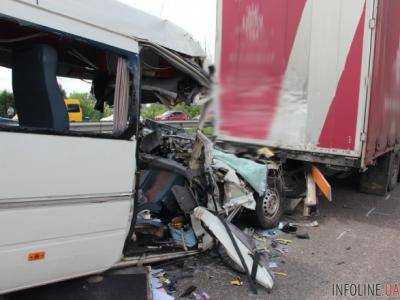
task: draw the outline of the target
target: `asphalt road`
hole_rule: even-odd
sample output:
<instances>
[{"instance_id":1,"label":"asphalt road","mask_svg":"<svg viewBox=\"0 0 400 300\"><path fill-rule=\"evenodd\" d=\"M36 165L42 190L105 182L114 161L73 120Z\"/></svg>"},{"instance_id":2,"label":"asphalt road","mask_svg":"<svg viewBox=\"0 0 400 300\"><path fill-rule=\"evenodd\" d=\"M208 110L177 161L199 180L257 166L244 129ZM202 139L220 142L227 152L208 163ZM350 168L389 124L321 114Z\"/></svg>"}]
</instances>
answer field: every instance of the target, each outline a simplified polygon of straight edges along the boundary
<instances>
[{"instance_id":1,"label":"asphalt road","mask_svg":"<svg viewBox=\"0 0 400 300\"><path fill-rule=\"evenodd\" d=\"M177 296L190 285L196 286L199 291L204 291L213 299L343 299L347 297L333 296L333 284L360 284L362 289L366 283L384 289L376 291L380 295L385 292L384 283L395 284L400 288L400 187L385 198L357 193L354 187L343 184L335 184L334 203L321 202L318 218L319 227L306 229L312 239L308 240L301 240L289 235L281 235L293 240L290 253L277 261L281 264L280 271L287 273L287 277L278 276L273 290L269 295L261 286L257 297L251 294L246 283L242 286L231 286L229 283L237 274L224 266L218 259L204 256L185 263L194 266L193 278L178 280L178 289ZM365 296L361 290L359 299L377 298L372 296ZM350 290L346 295L351 298Z\"/></svg>"},{"instance_id":2,"label":"asphalt road","mask_svg":"<svg viewBox=\"0 0 400 300\"><path fill-rule=\"evenodd\" d=\"M198 292L205 292L213 299L343 299L347 297L335 297L332 290L333 285L358 284L362 286L366 284L382 286L387 283L400 285L400 204L400 187L387 197L379 197L357 193L354 187L336 183L334 193L334 200L331 204L323 200L320 205L319 214L316 218L319 223L318 227L304 229L310 234L310 240L301 240L292 235L280 234L280 237L289 239L293 241L289 254L275 260L280 265L277 271L286 273L288 277L276 276L274 289L269 293L261 287L258 288L258 295L252 295L243 275L240 276L244 282L243 286L231 286L230 281L239 275L225 266L215 254L207 253L180 261L165 263L154 268L162 267L172 279L177 281L174 297L179 298L183 291L192 285L196 287ZM360 299L376 298L363 295ZM296 215L296 219L302 218ZM385 292L381 289L380 294Z\"/></svg>"}]
</instances>

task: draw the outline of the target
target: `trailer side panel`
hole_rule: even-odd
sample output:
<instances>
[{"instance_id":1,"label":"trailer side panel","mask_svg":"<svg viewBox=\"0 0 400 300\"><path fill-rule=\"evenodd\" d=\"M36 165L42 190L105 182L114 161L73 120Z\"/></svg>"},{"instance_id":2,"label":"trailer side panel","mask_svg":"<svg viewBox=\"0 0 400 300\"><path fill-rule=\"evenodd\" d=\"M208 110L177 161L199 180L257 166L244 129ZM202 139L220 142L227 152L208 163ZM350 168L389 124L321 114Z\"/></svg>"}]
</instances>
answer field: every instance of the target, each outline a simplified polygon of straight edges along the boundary
<instances>
[{"instance_id":1,"label":"trailer side panel","mask_svg":"<svg viewBox=\"0 0 400 300\"><path fill-rule=\"evenodd\" d=\"M393 149L395 145L400 143L400 20L400 1L382 0L378 2L378 6L376 24L376 34L371 93L365 161L365 165L368 165L381 155Z\"/></svg>"},{"instance_id":2,"label":"trailer side panel","mask_svg":"<svg viewBox=\"0 0 400 300\"><path fill-rule=\"evenodd\" d=\"M370 42L368 22L372 11L372 0L341 0L329 1L297 0L246 0L238 1L220 0L220 34L217 46L218 83L217 112L217 134L223 140L270 146L282 149L360 157L362 148L361 135L363 130L367 88L365 80L367 74L370 56Z\"/></svg>"}]
</instances>

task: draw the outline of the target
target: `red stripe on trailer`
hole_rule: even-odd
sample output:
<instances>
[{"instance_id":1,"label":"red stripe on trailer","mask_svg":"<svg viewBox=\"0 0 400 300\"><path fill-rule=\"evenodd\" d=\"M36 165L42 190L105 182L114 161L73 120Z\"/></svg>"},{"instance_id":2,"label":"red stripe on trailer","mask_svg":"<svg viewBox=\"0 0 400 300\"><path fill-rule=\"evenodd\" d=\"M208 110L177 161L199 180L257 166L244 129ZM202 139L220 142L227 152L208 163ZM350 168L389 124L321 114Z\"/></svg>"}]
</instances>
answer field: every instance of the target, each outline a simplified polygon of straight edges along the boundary
<instances>
[{"instance_id":1,"label":"red stripe on trailer","mask_svg":"<svg viewBox=\"0 0 400 300\"><path fill-rule=\"evenodd\" d=\"M220 87L219 96L220 113L219 128L222 135L253 139L265 139L268 135L276 111L284 77L296 35L300 23L306 0L243 0L239 1L223 0L223 11L221 41L219 80ZM242 107L246 107L245 112Z\"/></svg>"},{"instance_id":2,"label":"red stripe on trailer","mask_svg":"<svg viewBox=\"0 0 400 300\"><path fill-rule=\"evenodd\" d=\"M331 148L347 150L353 150L355 145L359 101L363 46L365 22L365 6L361 17L346 61L345 68L341 76L335 96L333 100L320 136L318 146L322 148Z\"/></svg>"}]
</instances>

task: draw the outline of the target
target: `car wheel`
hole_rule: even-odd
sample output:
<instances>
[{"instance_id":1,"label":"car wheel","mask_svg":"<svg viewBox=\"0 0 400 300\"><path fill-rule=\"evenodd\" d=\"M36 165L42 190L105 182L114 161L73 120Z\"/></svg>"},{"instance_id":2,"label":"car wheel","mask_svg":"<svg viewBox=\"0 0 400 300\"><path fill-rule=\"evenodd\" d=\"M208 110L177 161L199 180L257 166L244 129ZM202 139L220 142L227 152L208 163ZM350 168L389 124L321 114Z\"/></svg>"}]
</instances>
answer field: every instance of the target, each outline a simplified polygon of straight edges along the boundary
<instances>
[{"instance_id":1,"label":"car wheel","mask_svg":"<svg viewBox=\"0 0 400 300\"><path fill-rule=\"evenodd\" d=\"M281 181L277 178L271 178L268 183L268 189L266 193L262 198L257 194L255 194L256 204L256 213L258 224L261 228L266 229L276 228L284 211L283 206L283 185Z\"/></svg>"}]
</instances>

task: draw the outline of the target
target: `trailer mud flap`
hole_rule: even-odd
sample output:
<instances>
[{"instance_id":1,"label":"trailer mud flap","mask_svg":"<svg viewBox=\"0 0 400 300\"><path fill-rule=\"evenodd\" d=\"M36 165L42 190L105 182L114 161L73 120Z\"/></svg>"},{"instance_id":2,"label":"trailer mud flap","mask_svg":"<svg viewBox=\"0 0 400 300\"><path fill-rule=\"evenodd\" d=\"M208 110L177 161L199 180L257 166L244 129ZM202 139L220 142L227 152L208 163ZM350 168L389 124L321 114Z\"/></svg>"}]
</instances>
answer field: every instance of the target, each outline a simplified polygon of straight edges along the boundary
<instances>
[{"instance_id":1,"label":"trailer mud flap","mask_svg":"<svg viewBox=\"0 0 400 300\"><path fill-rule=\"evenodd\" d=\"M219 218L205 208L201 207L197 207L194 211L194 216L203 222L224 247L229 256L234 262L240 266L242 265L240 258L237 253L234 246L232 241L224 225ZM255 278L257 282L263 286L268 289L272 289L274 284L272 276L264 265L258 264ZM235 232L232 232L237 245L243 258L248 270L253 270L253 264L252 249L249 248L249 245L246 245L240 240Z\"/></svg>"},{"instance_id":2,"label":"trailer mud flap","mask_svg":"<svg viewBox=\"0 0 400 300\"><path fill-rule=\"evenodd\" d=\"M331 187L329 183L326 179L324 175L322 173L316 166L312 166L311 172L311 176L314 181L316 185L325 197L327 199L331 202L332 200L332 192Z\"/></svg>"}]
</instances>

